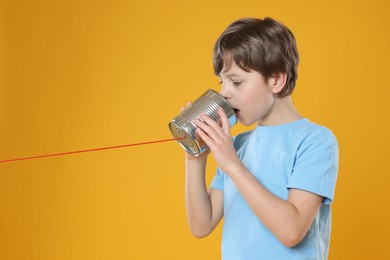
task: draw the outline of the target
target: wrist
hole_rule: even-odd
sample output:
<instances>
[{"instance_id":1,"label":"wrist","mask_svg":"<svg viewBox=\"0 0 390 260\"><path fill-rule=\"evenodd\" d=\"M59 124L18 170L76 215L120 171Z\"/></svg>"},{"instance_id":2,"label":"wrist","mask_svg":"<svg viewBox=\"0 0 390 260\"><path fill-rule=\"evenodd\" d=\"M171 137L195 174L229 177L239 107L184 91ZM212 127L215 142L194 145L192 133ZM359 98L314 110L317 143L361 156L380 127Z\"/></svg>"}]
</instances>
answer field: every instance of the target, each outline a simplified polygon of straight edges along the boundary
<instances>
[{"instance_id":1,"label":"wrist","mask_svg":"<svg viewBox=\"0 0 390 260\"><path fill-rule=\"evenodd\" d=\"M246 168L244 164L239 160L238 161L229 165L224 172L230 176L237 174L239 174L245 170L246 170Z\"/></svg>"},{"instance_id":2,"label":"wrist","mask_svg":"<svg viewBox=\"0 0 390 260\"><path fill-rule=\"evenodd\" d=\"M197 157L190 155L186 155L185 160L188 163L206 163L207 161L207 157Z\"/></svg>"},{"instance_id":3,"label":"wrist","mask_svg":"<svg viewBox=\"0 0 390 260\"><path fill-rule=\"evenodd\" d=\"M198 155L200 156L195 156L187 152L185 152L185 160L188 161L206 161L209 153L207 150L206 152L203 152L205 153Z\"/></svg>"},{"instance_id":4,"label":"wrist","mask_svg":"<svg viewBox=\"0 0 390 260\"><path fill-rule=\"evenodd\" d=\"M207 157L196 157L189 155L191 156L186 156L185 163L186 171L187 175L192 176L200 176L205 174L206 167L207 161Z\"/></svg>"}]
</instances>

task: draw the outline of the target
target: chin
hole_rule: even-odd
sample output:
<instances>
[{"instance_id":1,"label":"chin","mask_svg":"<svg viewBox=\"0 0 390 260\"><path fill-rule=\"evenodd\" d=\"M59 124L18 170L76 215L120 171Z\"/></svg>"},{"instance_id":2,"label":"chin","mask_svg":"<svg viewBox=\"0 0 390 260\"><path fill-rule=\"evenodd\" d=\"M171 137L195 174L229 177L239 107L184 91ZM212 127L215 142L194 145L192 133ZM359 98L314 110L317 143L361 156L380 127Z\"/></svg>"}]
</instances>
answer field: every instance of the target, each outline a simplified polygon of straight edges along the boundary
<instances>
[{"instance_id":1,"label":"chin","mask_svg":"<svg viewBox=\"0 0 390 260\"><path fill-rule=\"evenodd\" d=\"M249 122L245 120L243 120L240 118L237 120L239 121L241 125L248 126L249 126L255 123L256 122L250 122L252 121Z\"/></svg>"}]
</instances>

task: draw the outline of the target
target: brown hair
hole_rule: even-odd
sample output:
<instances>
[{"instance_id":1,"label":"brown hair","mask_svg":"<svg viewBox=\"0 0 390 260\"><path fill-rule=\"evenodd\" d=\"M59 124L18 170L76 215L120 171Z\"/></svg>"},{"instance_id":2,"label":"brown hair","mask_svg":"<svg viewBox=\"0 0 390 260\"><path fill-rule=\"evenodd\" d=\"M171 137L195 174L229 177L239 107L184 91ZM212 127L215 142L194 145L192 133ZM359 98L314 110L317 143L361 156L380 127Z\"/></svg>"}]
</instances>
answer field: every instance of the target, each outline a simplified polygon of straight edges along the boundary
<instances>
[{"instance_id":1,"label":"brown hair","mask_svg":"<svg viewBox=\"0 0 390 260\"><path fill-rule=\"evenodd\" d=\"M267 79L277 73L284 72L288 75L285 87L278 93L277 97L285 97L293 92L298 75L297 69L299 61L299 56L294 35L287 27L271 18L266 17L264 20L253 18L240 19L230 24L218 39L214 47L213 56L214 74L219 75L223 69L228 70L233 61L242 69L246 71L254 70L260 73Z\"/></svg>"}]
</instances>

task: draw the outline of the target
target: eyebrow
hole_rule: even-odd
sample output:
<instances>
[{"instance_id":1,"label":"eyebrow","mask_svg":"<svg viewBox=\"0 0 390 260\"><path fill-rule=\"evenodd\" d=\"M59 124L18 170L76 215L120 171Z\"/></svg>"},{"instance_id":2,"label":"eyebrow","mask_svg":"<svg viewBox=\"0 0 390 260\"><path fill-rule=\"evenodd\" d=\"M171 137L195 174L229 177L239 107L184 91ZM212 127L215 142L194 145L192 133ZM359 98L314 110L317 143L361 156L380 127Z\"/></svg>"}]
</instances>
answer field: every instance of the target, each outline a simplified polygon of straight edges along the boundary
<instances>
[{"instance_id":1,"label":"eyebrow","mask_svg":"<svg viewBox=\"0 0 390 260\"><path fill-rule=\"evenodd\" d=\"M231 74L224 75L222 76L229 78L235 76L239 77L241 75L239 75L235 73L229 73ZM217 76L221 77L222 75L222 73Z\"/></svg>"}]
</instances>

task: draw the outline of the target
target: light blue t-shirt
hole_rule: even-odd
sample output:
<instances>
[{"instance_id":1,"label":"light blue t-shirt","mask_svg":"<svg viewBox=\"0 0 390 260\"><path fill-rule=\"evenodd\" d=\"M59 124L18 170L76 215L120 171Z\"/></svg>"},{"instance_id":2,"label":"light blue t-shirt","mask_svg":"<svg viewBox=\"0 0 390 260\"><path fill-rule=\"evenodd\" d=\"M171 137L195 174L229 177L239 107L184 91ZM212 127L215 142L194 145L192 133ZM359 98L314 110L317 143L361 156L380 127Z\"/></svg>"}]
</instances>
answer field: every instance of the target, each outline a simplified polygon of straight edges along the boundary
<instances>
[{"instance_id":1,"label":"light blue t-shirt","mask_svg":"<svg viewBox=\"0 0 390 260\"><path fill-rule=\"evenodd\" d=\"M297 246L290 248L283 245L263 224L256 216L236 188L229 176L218 169L216 174L211 184L211 188L224 190L224 223L221 248L223 260L250 260L254 259L279 260L309 259L318 260L327 259L329 244L331 224L331 213L330 204L333 199L338 169L338 146L337 141L331 131L326 128L313 123L306 119L302 119L292 123L275 126L257 126L254 130L243 133L234 138L234 145L238 155L243 163L262 185L279 198L287 200L289 189L294 188L311 192L323 196L323 202L315 219L305 237Z\"/></svg>"}]
</instances>

